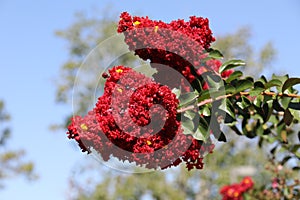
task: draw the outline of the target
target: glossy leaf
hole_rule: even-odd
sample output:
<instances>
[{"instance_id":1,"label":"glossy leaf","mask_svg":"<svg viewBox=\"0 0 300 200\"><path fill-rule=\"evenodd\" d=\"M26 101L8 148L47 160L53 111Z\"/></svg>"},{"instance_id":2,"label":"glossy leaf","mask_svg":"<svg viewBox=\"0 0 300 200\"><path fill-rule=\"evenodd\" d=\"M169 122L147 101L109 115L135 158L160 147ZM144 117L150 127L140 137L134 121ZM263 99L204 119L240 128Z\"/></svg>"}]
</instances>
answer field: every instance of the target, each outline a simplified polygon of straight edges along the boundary
<instances>
[{"instance_id":1,"label":"glossy leaf","mask_svg":"<svg viewBox=\"0 0 300 200\"><path fill-rule=\"evenodd\" d=\"M204 106L200 109L199 110L199 114L205 116L210 116L211 114L210 108L208 106Z\"/></svg>"},{"instance_id":2,"label":"glossy leaf","mask_svg":"<svg viewBox=\"0 0 300 200\"><path fill-rule=\"evenodd\" d=\"M193 135L194 131L194 124L192 120L185 118L187 119L182 120L181 123L183 129L183 133L186 135L190 134Z\"/></svg>"},{"instance_id":3,"label":"glossy leaf","mask_svg":"<svg viewBox=\"0 0 300 200\"><path fill-rule=\"evenodd\" d=\"M230 116L233 118L235 118L235 114L234 109L232 106L232 104L229 99L223 99L221 105L220 104L219 109L224 111Z\"/></svg>"},{"instance_id":4,"label":"glossy leaf","mask_svg":"<svg viewBox=\"0 0 300 200\"><path fill-rule=\"evenodd\" d=\"M226 62L219 68L219 72L220 74L225 71L239 66L243 66L247 64L242 60L231 60Z\"/></svg>"},{"instance_id":5,"label":"glossy leaf","mask_svg":"<svg viewBox=\"0 0 300 200\"><path fill-rule=\"evenodd\" d=\"M265 89L268 89L275 86L281 86L282 85L282 81L281 81L278 79L273 79L271 80L265 84Z\"/></svg>"},{"instance_id":6,"label":"glossy leaf","mask_svg":"<svg viewBox=\"0 0 300 200\"><path fill-rule=\"evenodd\" d=\"M198 96L198 94L194 92L189 92L191 93L186 93L181 95L179 99L180 104L179 105L180 107L184 105L189 104L193 102L194 102L194 101Z\"/></svg>"},{"instance_id":7,"label":"glossy leaf","mask_svg":"<svg viewBox=\"0 0 300 200\"><path fill-rule=\"evenodd\" d=\"M300 84L300 78L291 78L287 79L284 83L282 87L282 92L283 92L289 88L297 84Z\"/></svg>"},{"instance_id":8,"label":"glossy leaf","mask_svg":"<svg viewBox=\"0 0 300 200\"><path fill-rule=\"evenodd\" d=\"M204 118L200 117L199 120L199 127L198 125L197 129L195 133L193 133L193 137L198 140L200 140L206 142L209 136L209 130L208 125Z\"/></svg>"},{"instance_id":9,"label":"glossy leaf","mask_svg":"<svg viewBox=\"0 0 300 200\"><path fill-rule=\"evenodd\" d=\"M274 74L272 75L272 79L276 79L281 81L283 83L290 77L287 75L282 76L278 76ZM277 86L276 89L279 91L281 91L282 85L281 86Z\"/></svg>"},{"instance_id":10,"label":"glossy leaf","mask_svg":"<svg viewBox=\"0 0 300 200\"><path fill-rule=\"evenodd\" d=\"M247 80L240 80L237 84L236 89L236 93L238 93L246 90L251 88L253 85L253 83L251 81Z\"/></svg>"},{"instance_id":11,"label":"glossy leaf","mask_svg":"<svg viewBox=\"0 0 300 200\"><path fill-rule=\"evenodd\" d=\"M252 89L249 93L250 96L254 96L253 97L258 95L262 93L265 89L264 88L256 87Z\"/></svg>"},{"instance_id":12,"label":"glossy leaf","mask_svg":"<svg viewBox=\"0 0 300 200\"><path fill-rule=\"evenodd\" d=\"M210 89L218 89L222 87L223 86L224 86L223 80L221 78L213 76L208 76L207 79L207 81L210 87Z\"/></svg>"},{"instance_id":13,"label":"glossy leaf","mask_svg":"<svg viewBox=\"0 0 300 200\"><path fill-rule=\"evenodd\" d=\"M195 118L196 114L194 111L190 110L184 112L184 116L190 120L193 120Z\"/></svg>"},{"instance_id":14,"label":"glossy leaf","mask_svg":"<svg viewBox=\"0 0 300 200\"><path fill-rule=\"evenodd\" d=\"M209 53L208 57L211 58L218 59L222 59L223 57L222 53L219 51L220 50L210 48L208 51L208 55Z\"/></svg>"},{"instance_id":15,"label":"glossy leaf","mask_svg":"<svg viewBox=\"0 0 300 200\"><path fill-rule=\"evenodd\" d=\"M229 83L234 80L238 79L239 77L243 76L243 73L240 71L234 71L226 80L227 83Z\"/></svg>"}]
</instances>

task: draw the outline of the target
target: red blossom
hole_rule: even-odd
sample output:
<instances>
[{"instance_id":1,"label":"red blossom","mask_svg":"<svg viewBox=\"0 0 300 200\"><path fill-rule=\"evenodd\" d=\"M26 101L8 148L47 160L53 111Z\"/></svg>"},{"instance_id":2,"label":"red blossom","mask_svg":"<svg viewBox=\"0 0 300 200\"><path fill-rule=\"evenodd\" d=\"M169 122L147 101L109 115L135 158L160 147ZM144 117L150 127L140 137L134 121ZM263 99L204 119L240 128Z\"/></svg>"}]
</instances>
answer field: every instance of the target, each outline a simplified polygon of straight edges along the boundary
<instances>
[{"instance_id":1,"label":"red blossom","mask_svg":"<svg viewBox=\"0 0 300 200\"><path fill-rule=\"evenodd\" d=\"M204 144L182 133L180 122L177 118L177 109L179 102L176 97L167 86L160 85L149 78L127 67L118 66L109 70L109 75L105 73L106 81L104 89L104 94L98 100L95 108L84 117L74 116L68 128L68 138L76 140L83 151L91 152L92 148L96 151L106 160L111 156L117 157L122 161L134 162L138 165L144 165L148 168L160 168L164 169L168 167L175 166L182 162L185 162L189 170L195 168L199 169L203 168L203 156L206 151L211 152L214 146L210 144Z\"/></svg>"},{"instance_id":2,"label":"red blossom","mask_svg":"<svg viewBox=\"0 0 300 200\"><path fill-rule=\"evenodd\" d=\"M132 17L127 12L123 12L120 17L118 28L118 32L124 34L126 42L130 50L135 52L136 55L145 60L150 60L152 67L157 68L157 64L168 66L178 71L191 83L199 76L205 72L210 71L217 72L222 63L218 60L213 59L207 60L208 55L207 51L210 47L210 44L215 40L209 27L209 21L205 18L192 16L189 21L185 22L184 20L174 20L169 23L165 23L161 21L150 20L148 17ZM170 79L164 69L158 68L158 73L153 75L154 78L166 79ZM232 69L222 73L222 77L226 78L232 73Z\"/></svg>"},{"instance_id":3,"label":"red blossom","mask_svg":"<svg viewBox=\"0 0 300 200\"><path fill-rule=\"evenodd\" d=\"M223 186L220 190L220 194L223 196L222 200L243 200L243 194L249 190L254 186L254 183L251 177L244 177L244 178L241 182L237 184L227 185Z\"/></svg>"}]
</instances>

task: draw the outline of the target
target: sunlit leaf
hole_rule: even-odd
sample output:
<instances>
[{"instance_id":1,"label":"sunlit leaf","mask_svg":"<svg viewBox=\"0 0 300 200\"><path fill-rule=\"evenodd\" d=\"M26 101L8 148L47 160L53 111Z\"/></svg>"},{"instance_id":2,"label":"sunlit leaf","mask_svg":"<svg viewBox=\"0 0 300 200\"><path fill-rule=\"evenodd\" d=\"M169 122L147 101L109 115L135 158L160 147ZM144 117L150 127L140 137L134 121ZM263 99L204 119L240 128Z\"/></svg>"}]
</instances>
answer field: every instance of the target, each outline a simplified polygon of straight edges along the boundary
<instances>
[{"instance_id":1,"label":"sunlit leaf","mask_svg":"<svg viewBox=\"0 0 300 200\"><path fill-rule=\"evenodd\" d=\"M219 72L220 74L225 71L239 66L243 66L247 64L242 60L231 60L226 62L219 68Z\"/></svg>"}]
</instances>

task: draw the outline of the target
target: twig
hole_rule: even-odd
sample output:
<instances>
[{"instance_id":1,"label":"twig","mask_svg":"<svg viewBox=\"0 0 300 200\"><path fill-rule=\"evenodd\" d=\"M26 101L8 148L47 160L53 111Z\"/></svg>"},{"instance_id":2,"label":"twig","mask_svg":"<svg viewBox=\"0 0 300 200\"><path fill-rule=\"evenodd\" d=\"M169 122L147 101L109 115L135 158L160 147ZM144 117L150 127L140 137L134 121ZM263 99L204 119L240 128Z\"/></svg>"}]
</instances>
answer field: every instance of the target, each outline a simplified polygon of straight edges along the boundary
<instances>
[{"instance_id":1,"label":"twig","mask_svg":"<svg viewBox=\"0 0 300 200\"><path fill-rule=\"evenodd\" d=\"M196 109L194 108L199 107L213 102L219 100L234 96L240 95L247 96L249 95L249 92L241 92L234 94L230 94L219 96L215 98L210 98L202 101L197 104L197 106L193 105L191 105L187 107L178 109L177 112L177 113L181 113L186 111ZM273 92L265 92L267 91L263 92L262 91L261 95L270 96L274 97L275 96L285 97L296 98L300 99L300 95L294 94L277 93Z\"/></svg>"}]
</instances>

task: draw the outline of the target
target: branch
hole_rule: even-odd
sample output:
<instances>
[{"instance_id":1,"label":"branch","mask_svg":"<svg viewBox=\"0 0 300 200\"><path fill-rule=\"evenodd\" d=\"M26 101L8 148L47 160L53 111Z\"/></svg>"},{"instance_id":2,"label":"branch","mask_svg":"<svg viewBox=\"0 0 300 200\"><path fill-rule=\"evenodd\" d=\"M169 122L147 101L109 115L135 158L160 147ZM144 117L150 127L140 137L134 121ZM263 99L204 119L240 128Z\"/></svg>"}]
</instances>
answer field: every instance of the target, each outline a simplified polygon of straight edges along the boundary
<instances>
[{"instance_id":1,"label":"branch","mask_svg":"<svg viewBox=\"0 0 300 200\"><path fill-rule=\"evenodd\" d=\"M224 95L214 98L207 99L202 101L197 104L197 106L193 105L187 106L189 107L182 108L177 110L177 113L182 113L186 111L196 109L194 108L202 106L208 104L209 104L215 101L231 97L236 95L241 95L248 96L249 94L249 92L241 92L234 94L230 94ZM282 93L268 92L264 91L266 92L262 92L261 95L270 96L275 97L273 96L287 97L292 98L296 98L300 99L300 96L296 94L288 94Z\"/></svg>"}]
</instances>

